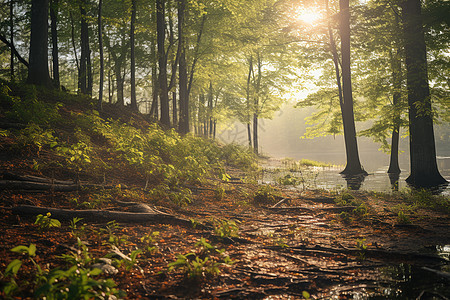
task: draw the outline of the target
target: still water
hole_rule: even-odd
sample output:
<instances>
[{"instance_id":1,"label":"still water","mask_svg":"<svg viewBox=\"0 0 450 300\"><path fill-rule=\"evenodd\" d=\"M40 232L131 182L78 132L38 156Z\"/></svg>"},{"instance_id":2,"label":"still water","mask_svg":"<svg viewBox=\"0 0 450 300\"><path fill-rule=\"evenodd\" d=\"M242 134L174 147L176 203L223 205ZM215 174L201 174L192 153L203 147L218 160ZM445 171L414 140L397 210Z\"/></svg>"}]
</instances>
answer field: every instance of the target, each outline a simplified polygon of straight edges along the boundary
<instances>
[{"instance_id":1,"label":"still water","mask_svg":"<svg viewBox=\"0 0 450 300\"><path fill-rule=\"evenodd\" d=\"M305 158L336 164L339 166L327 167L310 167L299 172L292 173L292 176L299 177L301 182L296 188L314 188L332 190L346 188L365 190L369 191L386 192L392 191L393 187L391 183L391 179L387 173L389 157L383 153L371 152L361 153L361 160L365 169L369 175L356 181L348 181L338 173L343 170L345 163L345 158L343 159L341 153L317 153L305 153L300 157L293 156L295 160ZM283 172L279 172L279 168L283 168L283 160L277 159L270 159L262 164L266 171L261 180L262 182L269 183L276 181L276 179L288 175L289 171ZM400 167L402 171L398 180L398 185L394 187L400 191L407 189L408 185L405 181L409 174L409 162L406 156L400 156ZM437 161L438 167L441 174L446 180L450 182L450 156L438 156ZM442 189L442 194L450 196L450 184Z\"/></svg>"}]
</instances>

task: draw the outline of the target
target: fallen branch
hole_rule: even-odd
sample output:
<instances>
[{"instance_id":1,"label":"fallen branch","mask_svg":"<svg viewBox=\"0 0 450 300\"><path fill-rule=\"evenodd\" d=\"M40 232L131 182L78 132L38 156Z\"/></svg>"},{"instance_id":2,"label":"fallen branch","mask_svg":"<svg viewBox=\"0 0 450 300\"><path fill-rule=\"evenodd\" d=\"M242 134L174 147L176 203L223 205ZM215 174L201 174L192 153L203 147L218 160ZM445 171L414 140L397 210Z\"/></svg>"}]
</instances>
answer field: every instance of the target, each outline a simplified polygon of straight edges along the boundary
<instances>
[{"instance_id":1,"label":"fallen branch","mask_svg":"<svg viewBox=\"0 0 450 300\"><path fill-rule=\"evenodd\" d=\"M47 191L68 192L80 190L82 188L94 188L111 189L115 187L109 186L94 184L56 184L40 182L31 181L13 180L0 180L0 190L30 190Z\"/></svg>"},{"instance_id":2,"label":"fallen branch","mask_svg":"<svg viewBox=\"0 0 450 300\"><path fill-rule=\"evenodd\" d=\"M47 207L40 207L28 205L24 205L11 208L12 213L23 216L35 216L39 214L45 214L49 212L51 213L53 218L66 221L71 220L75 217L82 218L87 221L104 222L115 221L121 223L166 223L182 225L192 227L192 221L184 219L178 217L153 210L153 212L139 213L104 210L96 210L92 209L88 210L79 210L59 209ZM198 223L197 228L203 228L205 227Z\"/></svg>"},{"instance_id":3,"label":"fallen branch","mask_svg":"<svg viewBox=\"0 0 450 300\"><path fill-rule=\"evenodd\" d=\"M320 197L316 198L310 197L300 197L301 199L310 201L320 203L330 204L334 204L335 202L335 198L329 197Z\"/></svg>"},{"instance_id":4,"label":"fallen branch","mask_svg":"<svg viewBox=\"0 0 450 300\"><path fill-rule=\"evenodd\" d=\"M388 259L388 257L392 259L408 261L425 260L439 262L447 262L445 259L437 255L418 253L420 252L408 252L390 251L386 249L374 249L366 248L368 249L350 248L344 247L340 248L336 248L325 246L320 245L316 245L312 247L308 246L297 246L289 247L288 250L292 253L320 253L323 255L329 256L331 254L346 254L350 255L359 256L362 252L366 258L380 258L384 260ZM272 250L285 251L285 249L277 246L267 246L263 248Z\"/></svg>"},{"instance_id":5,"label":"fallen branch","mask_svg":"<svg viewBox=\"0 0 450 300\"><path fill-rule=\"evenodd\" d=\"M445 272L433 269L426 267L422 267L422 269L436 274L440 276L440 277L447 278L445 279L450 280L450 274L449 272Z\"/></svg>"},{"instance_id":6,"label":"fallen branch","mask_svg":"<svg viewBox=\"0 0 450 300\"><path fill-rule=\"evenodd\" d=\"M279 205L285 202L286 201L290 202L288 201L291 199L287 198L284 198L282 199L272 206L269 208L271 209L275 208Z\"/></svg>"},{"instance_id":7,"label":"fallen branch","mask_svg":"<svg viewBox=\"0 0 450 300\"><path fill-rule=\"evenodd\" d=\"M42 183L59 184L69 185L73 185L76 183L73 181L69 181L57 180L48 178L29 175L20 175L8 172L4 172L2 175L3 180L21 181L30 182Z\"/></svg>"}]
</instances>

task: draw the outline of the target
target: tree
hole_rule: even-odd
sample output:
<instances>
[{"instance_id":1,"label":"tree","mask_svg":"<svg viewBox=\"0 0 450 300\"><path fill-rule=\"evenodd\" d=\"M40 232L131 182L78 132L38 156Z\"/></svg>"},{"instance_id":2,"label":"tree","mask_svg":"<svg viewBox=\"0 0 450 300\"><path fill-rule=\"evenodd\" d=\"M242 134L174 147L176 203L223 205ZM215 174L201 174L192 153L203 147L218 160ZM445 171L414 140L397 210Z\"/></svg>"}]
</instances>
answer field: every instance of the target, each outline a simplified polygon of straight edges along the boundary
<instances>
[{"instance_id":1,"label":"tree","mask_svg":"<svg viewBox=\"0 0 450 300\"><path fill-rule=\"evenodd\" d=\"M189 112L189 101L188 82L188 78L186 56L186 41L183 28L184 28L185 24L186 4L186 0L178 0L178 22L179 64L179 89L180 109L179 128L179 132L184 135L190 131Z\"/></svg>"},{"instance_id":2,"label":"tree","mask_svg":"<svg viewBox=\"0 0 450 300\"><path fill-rule=\"evenodd\" d=\"M59 65L58 42L58 31L57 27L58 21L58 10L59 0L52 0L50 4L51 31L52 47L52 53L53 75L53 84L59 89L60 84Z\"/></svg>"},{"instance_id":3,"label":"tree","mask_svg":"<svg viewBox=\"0 0 450 300\"><path fill-rule=\"evenodd\" d=\"M14 0L10 0L9 4L10 12L10 25L9 23L10 29L10 41L11 45L14 45ZM13 47L11 47L10 58L10 68L11 80L15 79L14 78L14 54Z\"/></svg>"},{"instance_id":4,"label":"tree","mask_svg":"<svg viewBox=\"0 0 450 300\"><path fill-rule=\"evenodd\" d=\"M160 109L161 115L160 122L167 127L170 127L169 104L168 94L167 77L167 67L166 62L167 62L165 50L165 32L166 28L165 17L165 0L156 0L157 28L157 47L159 71L159 89Z\"/></svg>"},{"instance_id":5,"label":"tree","mask_svg":"<svg viewBox=\"0 0 450 300\"><path fill-rule=\"evenodd\" d=\"M359 158L353 108L353 102L351 78L350 47L350 21L349 0L339 0L340 12L340 27L341 45L342 67L342 98L341 107L344 131L344 138L346 150L347 165L341 174L348 175L357 175L366 173L362 167Z\"/></svg>"},{"instance_id":6,"label":"tree","mask_svg":"<svg viewBox=\"0 0 450 300\"><path fill-rule=\"evenodd\" d=\"M99 51L100 59L100 71L99 92L98 107L99 111L102 111L103 91L104 71L103 42L102 32L103 28L102 21L102 5L103 0L99 0L98 11L98 17L97 21L98 29Z\"/></svg>"},{"instance_id":7,"label":"tree","mask_svg":"<svg viewBox=\"0 0 450 300\"><path fill-rule=\"evenodd\" d=\"M131 89L131 108L136 111L138 111L138 108L136 98L136 87L135 74L136 70L135 61L135 31L136 9L136 0L132 0L131 16L130 35L130 50L131 64L130 68L131 74L131 83L130 81Z\"/></svg>"},{"instance_id":8,"label":"tree","mask_svg":"<svg viewBox=\"0 0 450 300\"><path fill-rule=\"evenodd\" d=\"M92 89L90 89L89 84L88 74L90 67L90 61L89 34L89 30L87 21L86 8L87 3L86 0L82 0L80 3L81 25L81 50L80 61L79 76L79 80L80 92L83 94L92 94Z\"/></svg>"},{"instance_id":9,"label":"tree","mask_svg":"<svg viewBox=\"0 0 450 300\"><path fill-rule=\"evenodd\" d=\"M447 182L438 171L436 160L436 155L433 125L433 119L427 69L426 47L422 22L421 9L421 4L420 0L405 0L402 4L403 27L405 48L405 56L407 75L407 83L409 114L410 150L411 173L407 179L408 183L414 186L421 187L433 187Z\"/></svg>"},{"instance_id":10,"label":"tree","mask_svg":"<svg viewBox=\"0 0 450 300\"><path fill-rule=\"evenodd\" d=\"M27 83L51 87L52 85L49 74L48 63L48 16L49 0L32 0L31 9L31 32L29 56L29 63Z\"/></svg>"}]
</instances>

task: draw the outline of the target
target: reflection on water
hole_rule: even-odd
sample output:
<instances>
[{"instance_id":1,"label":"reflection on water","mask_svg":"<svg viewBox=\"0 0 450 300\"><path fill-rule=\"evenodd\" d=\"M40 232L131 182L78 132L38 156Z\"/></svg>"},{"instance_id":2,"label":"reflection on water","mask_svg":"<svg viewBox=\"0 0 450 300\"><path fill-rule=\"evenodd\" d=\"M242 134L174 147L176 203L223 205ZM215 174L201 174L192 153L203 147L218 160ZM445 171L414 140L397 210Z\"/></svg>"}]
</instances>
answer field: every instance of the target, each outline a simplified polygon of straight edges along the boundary
<instances>
[{"instance_id":1,"label":"reflection on water","mask_svg":"<svg viewBox=\"0 0 450 300\"><path fill-rule=\"evenodd\" d=\"M359 190L361 187L367 175L365 174L360 174L356 175L341 175L345 180L347 183L347 189L355 190Z\"/></svg>"},{"instance_id":2,"label":"reflection on water","mask_svg":"<svg viewBox=\"0 0 450 300\"><path fill-rule=\"evenodd\" d=\"M447 299L442 297L450 297L450 292L448 288L448 279L442 277L435 273L423 268L406 264L400 264L381 268L380 270L381 276L379 283L379 292L374 295L367 298L368 299Z\"/></svg>"},{"instance_id":3,"label":"reflection on water","mask_svg":"<svg viewBox=\"0 0 450 300\"><path fill-rule=\"evenodd\" d=\"M338 190L343 188L347 188L357 190L359 189L368 191L385 192L404 190L409 187L405 181L409 174L409 170L402 170L402 174L387 174L388 166L384 166L374 171L368 171L368 176L358 177L344 177L338 172L342 171L343 167L310 167L299 170L283 170L284 166L280 163L280 160L272 159L262 165L265 171L260 181L264 183L274 183L279 178L291 174L299 179L299 183L296 188L310 188L315 189ZM438 157L438 161L441 174L447 181L450 181L450 157ZM450 185L444 185L439 188L439 192L443 195L450 196Z\"/></svg>"}]
</instances>

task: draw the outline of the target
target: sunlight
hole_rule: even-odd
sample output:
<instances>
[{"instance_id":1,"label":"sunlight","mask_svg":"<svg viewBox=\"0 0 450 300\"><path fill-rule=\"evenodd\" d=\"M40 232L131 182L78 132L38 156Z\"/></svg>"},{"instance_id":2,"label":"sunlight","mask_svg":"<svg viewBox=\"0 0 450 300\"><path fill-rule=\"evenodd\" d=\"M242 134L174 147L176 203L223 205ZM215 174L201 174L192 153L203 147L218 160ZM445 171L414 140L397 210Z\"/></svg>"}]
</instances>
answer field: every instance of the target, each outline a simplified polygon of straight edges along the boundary
<instances>
[{"instance_id":1,"label":"sunlight","mask_svg":"<svg viewBox=\"0 0 450 300\"><path fill-rule=\"evenodd\" d=\"M299 9L296 14L296 19L299 21L313 25L321 18L321 14L318 12L313 10Z\"/></svg>"}]
</instances>

